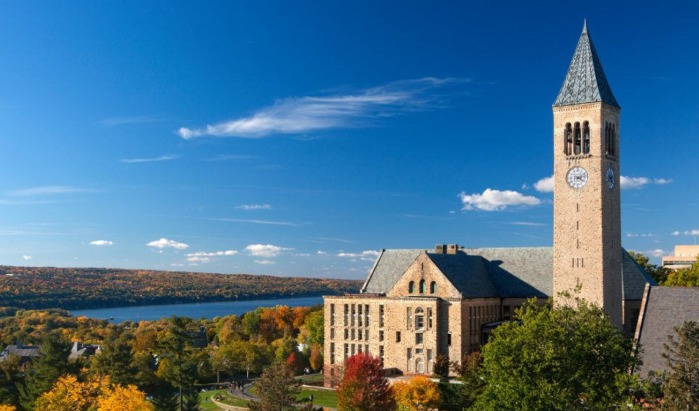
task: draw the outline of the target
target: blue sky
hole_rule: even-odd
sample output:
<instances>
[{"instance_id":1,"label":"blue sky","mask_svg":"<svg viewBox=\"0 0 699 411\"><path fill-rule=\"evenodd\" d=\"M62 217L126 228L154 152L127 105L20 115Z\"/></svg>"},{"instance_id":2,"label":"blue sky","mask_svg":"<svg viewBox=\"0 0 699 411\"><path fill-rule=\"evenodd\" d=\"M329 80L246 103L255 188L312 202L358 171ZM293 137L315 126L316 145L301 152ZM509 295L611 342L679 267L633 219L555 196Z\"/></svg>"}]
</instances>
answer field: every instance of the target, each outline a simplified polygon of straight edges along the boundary
<instances>
[{"instance_id":1,"label":"blue sky","mask_svg":"<svg viewBox=\"0 0 699 411\"><path fill-rule=\"evenodd\" d=\"M501 1L437 2L150 1L0 1L0 265L112 267L347 278L363 278L380 248L430 248L439 243L456 243L470 247L552 245L552 195L544 180L552 174L552 104L562 83L585 19L621 110L622 231L624 247L658 257L672 252L674 244L692 244L699 233L696 148L699 135L699 24L699 5L694 1L542 2Z\"/></svg>"}]
</instances>

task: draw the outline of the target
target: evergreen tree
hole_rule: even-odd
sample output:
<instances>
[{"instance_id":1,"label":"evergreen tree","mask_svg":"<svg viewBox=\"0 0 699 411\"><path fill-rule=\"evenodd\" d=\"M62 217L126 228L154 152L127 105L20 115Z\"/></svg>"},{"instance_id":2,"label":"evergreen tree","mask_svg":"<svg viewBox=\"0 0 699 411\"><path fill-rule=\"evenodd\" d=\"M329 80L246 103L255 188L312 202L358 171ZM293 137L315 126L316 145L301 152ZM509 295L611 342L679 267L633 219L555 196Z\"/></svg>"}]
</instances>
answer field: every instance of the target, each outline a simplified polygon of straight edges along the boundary
<instances>
[{"instance_id":1,"label":"evergreen tree","mask_svg":"<svg viewBox=\"0 0 699 411\"><path fill-rule=\"evenodd\" d=\"M296 401L296 396L300 391L298 385L298 381L294 379L293 371L283 362L278 361L265 369L261 377L255 384L259 401L253 401L249 402L248 406L251 411L279 411L296 409L294 405Z\"/></svg>"},{"instance_id":2,"label":"evergreen tree","mask_svg":"<svg viewBox=\"0 0 699 411\"><path fill-rule=\"evenodd\" d=\"M666 352L664 356L667 360L670 370L663 386L664 400L663 408L669 410L699 411L699 322L691 321L685 323L680 327L676 327L678 339L670 338L670 342L666 346Z\"/></svg>"},{"instance_id":3,"label":"evergreen tree","mask_svg":"<svg viewBox=\"0 0 699 411\"><path fill-rule=\"evenodd\" d=\"M131 345L123 339L120 338L115 340L108 340L102 347L100 354L93 357L91 365L91 371L97 374L109 377L112 383L126 385L136 383L136 369L133 364L133 356L131 350Z\"/></svg>"},{"instance_id":4,"label":"evergreen tree","mask_svg":"<svg viewBox=\"0 0 699 411\"><path fill-rule=\"evenodd\" d=\"M41 344L40 355L34 359L26 373L24 381L19 387L20 404L24 410L33 410L35 401L43 393L49 391L61 375L68 373L71 369L68 359L71 349L70 343L62 338L58 333L51 333L46 336Z\"/></svg>"},{"instance_id":5,"label":"evergreen tree","mask_svg":"<svg viewBox=\"0 0 699 411\"><path fill-rule=\"evenodd\" d=\"M177 411L179 407L178 398L173 387L168 384L159 385L153 393L152 403L157 411Z\"/></svg>"},{"instance_id":6,"label":"evergreen tree","mask_svg":"<svg viewBox=\"0 0 699 411\"><path fill-rule=\"evenodd\" d=\"M184 406L183 393L185 389L192 387L198 376L198 370L197 351L193 346L196 333L186 328L192 323L191 319L173 316L168 321L168 328L158 336L159 358L158 369L156 375L160 378L166 381L178 390L179 406L180 411L184 410Z\"/></svg>"},{"instance_id":7,"label":"evergreen tree","mask_svg":"<svg viewBox=\"0 0 699 411\"><path fill-rule=\"evenodd\" d=\"M199 391L193 387L189 387L186 391L183 400L182 411L199 411L200 400L199 395Z\"/></svg>"}]
</instances>

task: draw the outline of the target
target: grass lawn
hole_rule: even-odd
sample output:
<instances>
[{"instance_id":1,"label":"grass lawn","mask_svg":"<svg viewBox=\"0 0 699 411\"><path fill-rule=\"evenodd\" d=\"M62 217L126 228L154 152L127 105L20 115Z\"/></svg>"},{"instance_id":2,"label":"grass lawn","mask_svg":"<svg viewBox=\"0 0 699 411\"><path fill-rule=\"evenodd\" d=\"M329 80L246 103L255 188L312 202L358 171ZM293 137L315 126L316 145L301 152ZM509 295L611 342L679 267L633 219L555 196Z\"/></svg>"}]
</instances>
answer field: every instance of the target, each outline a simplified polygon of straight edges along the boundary
<instances>
[{"instance_id":1,"label":"grass lawn","mask_svg":"<svg viewBox=\"0 0 699 411\"><path fill-rule=\"evenodd\" d=\"M316 389L302 388L301 393L297 396L297 400L307 400L311 394L314 396L313 403L315 406L319 406L335 408L337 407L337 398L336 391L334 390Z\"/></svg>"},{"instance_id":2,"label":"grass lawn","mask_svg":"<svg viewBox=\"0 0 699 411\"><path fill-rule=\"evenodd\" d=\"M218 401L225 404L232 405L242 407L247 407L247 401L239 399L239 398L229 395L225 389L220 390L214 390L200 393L200 409L203 411L215 411L220 410L211 400L211 396L217 395L223 399Z\"/></svg>"}]
</instances>

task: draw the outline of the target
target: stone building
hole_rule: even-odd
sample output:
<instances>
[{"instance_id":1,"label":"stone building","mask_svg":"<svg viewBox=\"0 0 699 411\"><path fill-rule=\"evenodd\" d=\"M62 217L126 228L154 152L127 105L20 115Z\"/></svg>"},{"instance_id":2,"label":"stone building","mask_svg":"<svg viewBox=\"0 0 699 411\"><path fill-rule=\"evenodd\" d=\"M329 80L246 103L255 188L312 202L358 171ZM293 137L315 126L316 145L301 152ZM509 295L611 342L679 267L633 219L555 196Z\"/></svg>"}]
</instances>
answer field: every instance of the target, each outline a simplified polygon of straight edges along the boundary
<instances>
[{"instance_id":1,"label":"stone building","mask_svg":"<svg viewBox=\"0 0 699 411\"><path fill-rule=\"evenodd\" d=\"M352 295L325 297L325 368L326 385L331 385L345 359L359 352L367 352L380 358L386 371L407 374L432 374L436 355L445 355L451 361L460 361L464 355L479 349L491 329L501 321L510 319L514 310L529 298L553 298L556 303L566 303L556 298L560 292L578 290L581 297L604 308L612 321L631 337L635 329L646 285L656 285L621 246L619 176L619 106L606 79L598 56L585 25L562 87L553 105L554 193L554 235L552 248L463 248L454 244L437 246L430 250L382 250L359 293Z\"/></svg>"}]
</instances>

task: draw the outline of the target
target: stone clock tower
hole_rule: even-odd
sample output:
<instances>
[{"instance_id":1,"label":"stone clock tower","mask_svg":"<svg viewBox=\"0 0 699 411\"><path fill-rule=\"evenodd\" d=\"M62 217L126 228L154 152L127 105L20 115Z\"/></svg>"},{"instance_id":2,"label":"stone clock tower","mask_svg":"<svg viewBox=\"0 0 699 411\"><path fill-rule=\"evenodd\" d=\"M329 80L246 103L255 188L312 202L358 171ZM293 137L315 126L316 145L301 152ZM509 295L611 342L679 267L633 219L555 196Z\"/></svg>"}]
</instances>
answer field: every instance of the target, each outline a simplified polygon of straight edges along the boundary
<instances>
[{"instance_id":1,"label":"stone clock tower","mask_svg":"<svg viewBox=\"0 0 699 411\"><path fill-rule=\"evenodd\" d=\"M622 284L619 167L619 120L620 108L607 81L600 61L585 24L562 87L553 106L554 145L554 299L560 304L559 292L580 289L579 296L603 308L617 326L622 326Z\"/></svg>"}]
</instances>

